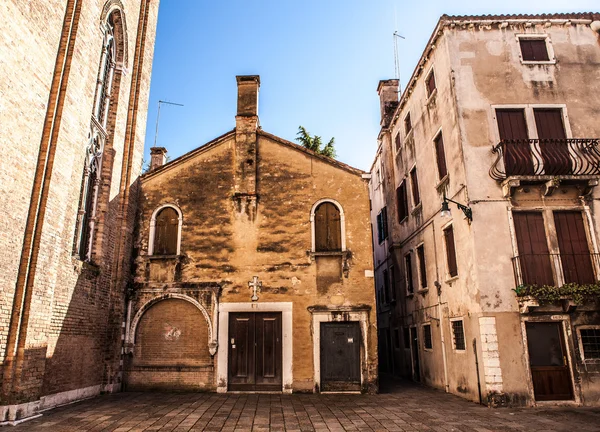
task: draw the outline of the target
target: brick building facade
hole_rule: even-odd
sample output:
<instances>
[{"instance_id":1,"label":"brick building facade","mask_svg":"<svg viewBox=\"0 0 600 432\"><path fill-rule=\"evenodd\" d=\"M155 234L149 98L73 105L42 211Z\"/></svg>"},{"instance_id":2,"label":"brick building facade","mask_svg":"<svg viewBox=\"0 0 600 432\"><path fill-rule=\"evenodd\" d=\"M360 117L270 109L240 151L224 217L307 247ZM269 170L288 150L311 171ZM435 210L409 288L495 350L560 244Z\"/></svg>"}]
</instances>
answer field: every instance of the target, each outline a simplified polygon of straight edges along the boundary
<instances>
[{"instance_id":1,"label":"brick building facade","mask_svg":"<svg viewBox=\"0 0 600 432\"><path fill-rule=\"evenodd\" d=\"M315 392L326 390L376 391L377 385L376 335L369 212L368 182L366 173L267 133L258 126L258 92L260 82L258 76L240 76L238 80L238 109L233 130L163 166L165 149L154 147L152 169L140 178L140 199L135 248L135 285L128 307L126 343L125 381L126 389L176 389L229 391L238 390L256 391Z\"/></svg>"},{"instance_id":2,"label":"brick building facade","mask_svg":"<svg viewBox=\"0 0 600 432\"><path fill-rule=\"evenodd\" d=\"M571 14L463 17L443 16L438 23L421 58L400 98L397 80L381 81L378 90L381 100L381 134L370 187L373 201L372 222L380 235L375 237L377 298L381 365L384 372L404 376L476 401L494 404L533 405L546 401L600 405L600 325L599 196L600 165L598 79L600 60L600 15L592 13Z\"/></svg>"},{"instance_id":3,"label":"brick building facade","mask_svg":"<svg viewBox=\"0 0 600 432\"><path fill-rule=\"evenodd\" d=\"M117 391L121 384L121 338L126 288L130 273L130 254L137 193L132 187L141 170L147 107L158 7L158 0L34 0L30 1L8 0L0 3L0 55L3 73L0 82L0 145L3 154L0 165L0 423L13 421L36 414L40 410L107 391Z\"/></svg>"}]
</instances>

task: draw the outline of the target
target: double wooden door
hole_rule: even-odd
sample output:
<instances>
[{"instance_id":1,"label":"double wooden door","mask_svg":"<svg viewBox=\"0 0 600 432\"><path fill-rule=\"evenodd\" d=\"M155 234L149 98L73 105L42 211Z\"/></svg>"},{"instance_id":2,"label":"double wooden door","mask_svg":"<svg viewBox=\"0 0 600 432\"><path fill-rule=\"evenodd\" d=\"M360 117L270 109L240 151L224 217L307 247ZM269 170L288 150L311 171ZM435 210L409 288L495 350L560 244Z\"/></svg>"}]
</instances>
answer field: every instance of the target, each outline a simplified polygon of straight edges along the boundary
<instances>
[{"instance_id":1,"label":"double wooden door","mask_svg":"<svg viewBox=\"0 0 600 432\"><path fill-rule=\"evenodd\" d=\"M573 394L569 366L561 324L556 322L527 322L526 327L530 366L535 399L539 401L552 400L568 400L573 399Z\"/></svg>"},{"instance_id":2,"label":"double wooden door","mask_svg":"<svg viewBox=\"0 0 600 432\"><path fill-rule=\"evenodd\" d=\"M329 322L320 324L320 357L321 391L359 391L361 387L360 362L360 351L361 339L359 322Z\"/></svg>"},{"instance_id":3,"label":"double wooden door","mask_svg":"<svg viewBox=\"0 0 600 432\"><path fill-rule=\"evenodd\" d=\"M235 391L282 391L282 338L281 313L271 312L265 313L229 313L229 322L228 377L228 389Z\"/></svg>"}]
</instances>

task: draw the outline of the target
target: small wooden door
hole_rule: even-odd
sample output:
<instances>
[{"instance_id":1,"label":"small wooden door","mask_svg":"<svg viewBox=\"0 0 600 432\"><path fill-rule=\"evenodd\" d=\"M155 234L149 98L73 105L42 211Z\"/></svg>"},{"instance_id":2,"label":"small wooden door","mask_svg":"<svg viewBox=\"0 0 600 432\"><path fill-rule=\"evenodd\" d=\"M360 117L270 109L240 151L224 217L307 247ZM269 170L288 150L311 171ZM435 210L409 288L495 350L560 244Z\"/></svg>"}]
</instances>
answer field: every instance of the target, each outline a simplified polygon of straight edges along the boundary
<instances>
[{"instance_id":1,"label":"small wooden door","mask_svg":"<svg viewBox=\"0 0 600 432\"><path fill-rule=\"evenodd\" d=\"M320 357L321 391L357 391L361 390L360 356L361 334L358 322L329 322L320 324Z\"/></svg>"},{"instance_id":2,"label":"small wooden door","mask_svg":"<svg viewBox=\"0 0 600 432\"><path fill-rule=\"evenodd\" d=\"M513 212L513 218L518 250L518 256L516 265L521 274L523 284L534 284L539 286L546 285L554 285L554 280L542 213L538 212Z\"/></svg>"},{"instance_id":3,"label":"small wooden door","mask_svg":"<svg viewBox=\"0 0 600 432\"><path fill-rule=\"evenodd\" d=\"M549 175L567 175L572 173L572 162L568 146L566 140L566 135L563 122L562 109L534 109L534 113L538 137L540 140L540 149L544 166L544 174Z\"/></svg>"},{"instance_id":4,"label":"small wooden door","mask_svg":"<svg viewBox=\"0 0 600 432\"><path fill-rule=\"evenodd\" d=\"M280 391L282 387L282 346L281 313L229 313L228 387L230 391Z\"/></svg>"},{"instance_id":5,"label":"small wooden door","mask_svg":"<svg viewBox=\"0 0 600 432\"><path fill-rule=\"evenodd\" d=\"M499 130L500 139L503 141L509 141L504 148L504 160L505 170L507 175L533 175L534 169L531 148L528 140L529 138L525 116L523 109L497 109L496 114Z\"/></svg>"},{"instance_id":6,"label":"small wooden door","mask_svg":"<svg viewBox=\"0 0 600 432\"><path fill-rule=\"evenodd\" d=\"M573 394L569 368L561 324L556 322L527 322L526 327L530 366L535 397L536 401L555 400L568 400L573 399Z\"/></svg>"},{"instance_id":7,"label":"small wooden door","mask_svg":"<svg viewBox=\"0 0 600 432\"><path fill-rule=\"evenodd\" d=\"M560 212L554 212L554 217L557 236L564 279L565 283L575 282L581 284L590 284L596 281L592 264L591 257L583 221L582 213L577 211L562 211Z\"/></svg>"},{"instance_id":8,"label":"small wooden door","mask_svg":"<svg viewBox=\"0 0 600 432\"><path fill-rule=\"evenodd\" d=\"M413 379L418 382L420 382L420 375L419 354L419 350L418 333L416 327L410 327L411 345L411 350L413 369Z\"/></svg>"}]
</instances>

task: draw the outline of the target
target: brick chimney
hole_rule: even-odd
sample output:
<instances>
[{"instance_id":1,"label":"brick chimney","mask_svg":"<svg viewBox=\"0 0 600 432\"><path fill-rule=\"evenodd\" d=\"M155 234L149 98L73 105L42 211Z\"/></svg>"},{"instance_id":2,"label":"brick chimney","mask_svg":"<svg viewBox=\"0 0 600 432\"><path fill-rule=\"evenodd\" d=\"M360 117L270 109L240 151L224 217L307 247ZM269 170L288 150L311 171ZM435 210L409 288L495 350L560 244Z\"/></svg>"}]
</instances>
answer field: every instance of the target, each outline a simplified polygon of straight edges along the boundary
<instances>
[{"instance_id":1,"label":"brick chimney","mask_svg":"<svg viewBox=\"0 0 600 432\"><path fill-rule=\"evenodd\" d=\"M150 150L151 159L150 164L150 172L164 165L166 161L167 148L161 147L151 147Z\"/></svg>"},{"instance_id":2,"label":"brick chimney","mask_svg":"<svg viewBox=\"0 0 600 432\"><path fill-rule=\"evenodd\" d=\"M256 215L256 204L257 144L257 129L259 124L258 115L258 96L260 84L260 77L256 75L236 77L238 89L235 143L235 189L234 196L239 214L246 213L252 222Z\"/></svg>"},{"instance_id":3,"label":"brick chimney","mask_svg":"<svg viewBox=\"0 0 600 432\"><path fill-rule=\"evenodd\" d=\"M380 80L377 90L380 100L380 112L381 118L380 125L385 128L390 125L392 118L391 118L398 104L399 83L398 79L391 79L387 80Z\"/></svg>"}]
</instances>

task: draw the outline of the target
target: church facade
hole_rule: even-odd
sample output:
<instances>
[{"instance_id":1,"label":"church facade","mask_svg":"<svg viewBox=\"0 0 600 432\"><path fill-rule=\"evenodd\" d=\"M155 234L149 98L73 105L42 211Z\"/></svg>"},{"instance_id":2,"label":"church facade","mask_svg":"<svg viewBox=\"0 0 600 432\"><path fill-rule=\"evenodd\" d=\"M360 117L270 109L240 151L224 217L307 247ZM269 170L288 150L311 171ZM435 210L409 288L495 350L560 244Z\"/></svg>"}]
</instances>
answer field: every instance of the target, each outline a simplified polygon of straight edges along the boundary
<instances>
[{"instance_id":1,"label":"church facade","mask_svg":"<svg viewBox=\"0 0 600 432\"><path fill-rule=\"evenodd\" d=\"M129 293L125 340L124 389L129 390L175 389L182 390L317 392L326 391L351 391L372 392L377 390L377 339L369 211L368 174L263 131L258 122L259 76L239 76L236 128L165 165L165 148L153 148L150 171L141 177L134 260L134 282Z\"/></svg>"}]
</instances>

